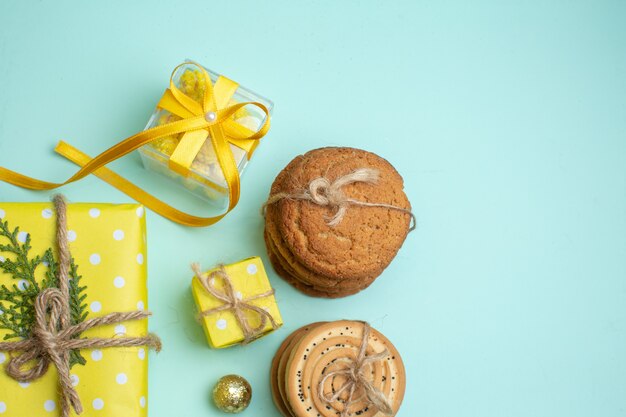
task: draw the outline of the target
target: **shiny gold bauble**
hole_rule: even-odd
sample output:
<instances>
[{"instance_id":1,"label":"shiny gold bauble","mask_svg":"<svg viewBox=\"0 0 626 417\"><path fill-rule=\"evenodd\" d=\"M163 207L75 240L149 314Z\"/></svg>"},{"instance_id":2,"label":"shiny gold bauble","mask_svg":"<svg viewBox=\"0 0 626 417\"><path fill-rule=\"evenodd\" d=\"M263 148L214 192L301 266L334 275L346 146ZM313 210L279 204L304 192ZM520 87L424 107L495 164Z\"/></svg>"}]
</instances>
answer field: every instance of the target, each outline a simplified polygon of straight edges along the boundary
<instances>
[{"instance_id":1,"label":"shiny gold bauble","mask_svg":"<svg viewBox=\"0 0 626 417\"><path fill-rule=\"evenodd\" d=\"M228 413L238 413L247 408L251 401L252 395L252 388L246 379L238 375L226 375L218 381L213 390L213 399L216 406L222 411Z\"/></svg>"}]
</instances>

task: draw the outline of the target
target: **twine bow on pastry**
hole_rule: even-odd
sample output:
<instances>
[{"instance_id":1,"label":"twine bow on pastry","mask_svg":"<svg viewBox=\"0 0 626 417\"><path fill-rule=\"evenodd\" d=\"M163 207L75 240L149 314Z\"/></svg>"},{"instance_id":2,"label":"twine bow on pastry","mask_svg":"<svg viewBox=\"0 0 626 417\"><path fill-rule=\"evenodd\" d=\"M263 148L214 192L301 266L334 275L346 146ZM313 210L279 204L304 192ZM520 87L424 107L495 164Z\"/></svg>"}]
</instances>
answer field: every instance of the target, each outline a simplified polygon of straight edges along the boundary
<instances>
[{"instance_id":1,"label":"twine bow on pastry","mask_svg":"<svg viewBox=\"0 0 626 417\"><path fill-rule=\"evenodd\" d=\"M68 275L71 256L67 236L66 204L62 196L56 196L54 202L57 214L57 241L59 256L58 288L48 288L40 292L35 301L35 319L30 338L18 341L0 342L0 351L19 352L6 363L6 374L19 382L30 382L44 376L51 364L57 368L62 417L68 417L72 408L78 414L82 413L83 409L79 396L72 384L70 375L69 352L75 349L88 349L137 346L146 346L160 352L161 342L157 336L150 334L140 337L88 338L79 338L84 331L102 326L128 321L145 319L152 314L147 311L116 312L89 319L75 325L71 325L70 312L69 280Z\"/></svg>"},{"instance_id":2,"label":"twine bow on pastry","mask_svg":"<svg viewBox=\"0 0 626 417\"><path fill-rule=\"evenodd\" d=\"M366 354L371 326L364 321L363 333L360 347L356 358L352 360L347 368L329 372L320 381L318 387L318 397L321 402L328 405L340 399L343 393L348 391L348 396L343 403L343 409L339 417L347 417L351 415L349 410L351 405L365 398L369 404L374 406L385 415L393 415L393 409L385 395L368 380L364 374L365 366L371 363L382 361L390 354L387 350L371 355ZM338 376L343 376L346 380L342 386L328 394L324 392L324 387L327 381ZM363 389L364 394L358 398L353 398L358 389Z\"/></svg>"},{"instance_id":3,"label":"twine bow on pastry","mask_svg":"<svg viewBox=\"0 0 626 417\"><path fill-rule=\"evenodd\" d=\"M340 177L332 182L328 179L324 177L319 177L312 180L309 184L306 190L298 193L287 193L283 192L271 195L263 205L261 211L264 216L268 206L284 199L309 201L317 205L330 207L336 210L333 216L327 219L327 224L332 227L336 226L341 223L350 206L375 207L380 207L405 213L410 215L412 223L409 232L415 229L416 221L415 217L411 210L390 204L380 203L371 203L348 198L343 191L343 187L351 184L360 182L371 184L376 184L379 179L379 171L374 169L366 168L359 168L346 175Z\"/></svg>"},{"instance_id":4,"label":"twine bow on pastry","mask_svg":"<svg viewBox=\"0 0 626 417\"><path fill-rule=\"evenodd\" d=\"M274 330L279 327L272 315L264 309L248 302L255 300L271 296L274 294L274 289L246 298L239 298L229 276L222 265L208 275L201 271L199 264L195 263L191 266L193 271L205 290L214 297L224 303L220 306L199 312L199 318L223 311L232 311L238 323L244 334L244 340L241 344L247 344L253 341L262 335L262 331L266 327L268 320ZM245 314L245 309L254 312L258 315L260 322L258 326L252 328ZM215 287L213 280L218 277L222 278L224 290L221 291Z\"/></svg>"}]
</instances>

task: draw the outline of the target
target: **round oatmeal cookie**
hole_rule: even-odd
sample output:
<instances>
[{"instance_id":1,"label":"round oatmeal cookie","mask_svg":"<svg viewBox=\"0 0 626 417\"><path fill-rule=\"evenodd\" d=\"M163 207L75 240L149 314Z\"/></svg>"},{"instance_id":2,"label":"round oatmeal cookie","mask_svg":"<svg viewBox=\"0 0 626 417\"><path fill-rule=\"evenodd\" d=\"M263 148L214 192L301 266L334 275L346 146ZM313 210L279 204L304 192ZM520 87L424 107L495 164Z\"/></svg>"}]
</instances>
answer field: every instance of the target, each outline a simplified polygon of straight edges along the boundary
<instances>
[{"instance_id":1,"label":"round oatmeal cookie","mask_svg":"<svg viewBox=\"0 0 626 417\"><path fill-rule=\"evenodd\" d=\"M275 255L280 262L291 275L306 284L324 291L335 292L355 292L363 289L370 285L377 276L373 274L365 277L343 279L326 277L315 273L307 269L301 264L298 261L285 246L285 243L278 233L273 220L274 209L269 207L266 214L266 232Z\"/></svg>"},{"instance_id":2,"label":"round oatmeal cookie","mask_svg":"<svg viewBox=\"0 0 626 417\"><path fill-rule=\"evenodd\" d=\"M277 274L295 288L304 294L312 297L331 298L341 298L352 294L344 292L345 293L330 292L318 289L299 280L293 276L291 272L288 272L279 259L268 240L267 235L265 235L266 244L268 249L268 256L271 264Z\"/></svg>"},{"instance_id":3,"label":"round oatmeal cookie","mask_svg":"<svg viewBox=\"0 0 626 417\"><path fill-rule=\"evenodd\" d=\"M315 274L340 280L377 276L389 265L404 242L410 227L410 214L385 207L369 207L349 204L342 222L335 226L328 226L328 220L336 213L337 207L323 206L305 200L284 198L272 204L275 213L271 215L286 248L303 267ZM280 173L272 185L271 196L281 193L291 195L302 194L313 180L322 177L332 182L359 169L367 168L378 171L379 179L376 184L357 182L346 185L340 189L347 198L361 202L391 205L410 210L410 204L403 190L403 179L389 162L373 153L353 148L320 148L297 157Z\"/></svg>"}]
</instances>

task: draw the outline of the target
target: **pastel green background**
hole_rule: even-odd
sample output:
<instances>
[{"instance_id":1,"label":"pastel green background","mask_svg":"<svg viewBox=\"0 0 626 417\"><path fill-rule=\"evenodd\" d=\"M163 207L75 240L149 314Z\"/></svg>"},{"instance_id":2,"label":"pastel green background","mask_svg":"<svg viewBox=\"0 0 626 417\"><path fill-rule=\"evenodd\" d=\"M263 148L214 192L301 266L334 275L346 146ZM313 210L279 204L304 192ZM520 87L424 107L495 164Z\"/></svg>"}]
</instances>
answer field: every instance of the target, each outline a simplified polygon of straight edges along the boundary
<instances>
[{"instance_id":1,"label":"pastel green background","mask_svg":"<svg viewBox=\"0 0 626 417\"><path fill-rule=\"evenodd\" d=\"M163 337L164 351L150 360L150 416L154 417L221 416L209 401L209 391L219 376L229 373L243 374L254 386L254 401L244 416L277 416L269 394L268 368L275 349L291 330L311 321L351 318L368 320L394 342L405 358L408 375L407 395L399 416L521 416L626 416L626 2L611 1L266 1L88 2L87 1L0 1L0 165L45 179L65 180L76 168L51 152L60 137L92 155L143 128L175 65L189 56L270 98L276 103L273 125L243 179L243 198L235 211L215 227L190 230L148 213L151 328ZM371 150L389 159L402 174L419 223L390 267L367 291L346 299L330 301L304 297L276 276L266 262L286 324L281 330L247 347L211 351L193 317L189 262L200 261L207 267L260 254L267 263L258 210L276 173L294 156L311 148L345 144ZM194 213L208 213L204 205L157 177L149 177L134 154L112 165L115 170ZM128 198L94 177L62 189L73 202L129 202ZM46 201L51 193L34 193L0 183L0 201Z\"/></svg>"}]
</instances>

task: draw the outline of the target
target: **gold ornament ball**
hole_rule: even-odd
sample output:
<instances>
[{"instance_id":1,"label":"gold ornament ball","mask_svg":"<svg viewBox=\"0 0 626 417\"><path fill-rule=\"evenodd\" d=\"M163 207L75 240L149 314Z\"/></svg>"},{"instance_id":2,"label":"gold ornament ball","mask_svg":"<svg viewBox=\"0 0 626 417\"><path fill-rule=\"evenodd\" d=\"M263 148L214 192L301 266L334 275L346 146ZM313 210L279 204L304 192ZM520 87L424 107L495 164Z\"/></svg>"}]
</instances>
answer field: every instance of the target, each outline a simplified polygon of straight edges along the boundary
<instances>
[{"instance_id":1,"label":"gold ornament ball","mask_svg":"<svg viewBox=\"0 0 626 417\"><path fill-rule=\"evenodd\" d=\"M225 375L218 381L213 390L213 399L216 406L222 411L228 413L238 413L247 408L251 401L252 395L252 388L246 379L238 375Z\"/></svg>"}]
</instances>

